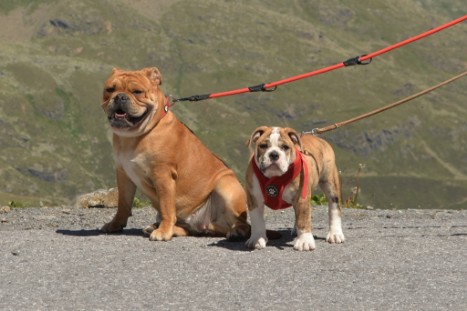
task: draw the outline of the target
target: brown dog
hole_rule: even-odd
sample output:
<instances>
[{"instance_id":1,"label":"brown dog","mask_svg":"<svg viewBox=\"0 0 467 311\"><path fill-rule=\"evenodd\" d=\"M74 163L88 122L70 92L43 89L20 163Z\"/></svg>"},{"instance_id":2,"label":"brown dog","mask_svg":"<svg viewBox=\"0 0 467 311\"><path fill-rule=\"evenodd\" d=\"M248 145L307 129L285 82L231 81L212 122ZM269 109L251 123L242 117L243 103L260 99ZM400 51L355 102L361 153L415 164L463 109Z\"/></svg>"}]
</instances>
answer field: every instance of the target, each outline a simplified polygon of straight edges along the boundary
<instances>
[{"instance_id":1,"label":"brown dog","mask_svg":"<svg viewBox=\"0 0 467 311\"><path fill-rule=\"evenodd\" d=\"M310 200L312 192L319 183L328 200L329 230L326 239L329 243L342 243L345 239L342 231L340 206L341 198L340 180L335 162L335 155L330 145L325 141L312 135L299 136L296 131L290 128L284 128L263 126L257 128L252 134L247 144L253 152L246 174L246 187L251 225L251 237L245 244L250 248L262 249L266 246L267 240L264 216L264 205L274 209L281 209L293 205L295 212L295 228L297 236L294 242L294 250L315 250L315 242L312 233Z\"/></svg>"},{"instance_id":2,"label":"brown dog","mask_svg":"<svg viewBox=\"0 0 467 311\"><path fill-rule=\"evenodd\" d=\"M145 68L138 71L126 71L115 69L105 83L102 107L106 114L113 132L113 150L116 163L116 171L118 191L118 208L113 220L104 225L101 230L108 233L120 231L126 226L137 187L147 196L158 213L158 224L152 225L145 229L151 240L169 240L174 236L184 236L190 234L224 235L228 238L247 238L251 230L247 222L247 208L245 192L232 170L228 169L223 162L205 147L200 140L169 111L169 102L160 88L162 80L158 68Z\"/></svg>"}]
</instances>

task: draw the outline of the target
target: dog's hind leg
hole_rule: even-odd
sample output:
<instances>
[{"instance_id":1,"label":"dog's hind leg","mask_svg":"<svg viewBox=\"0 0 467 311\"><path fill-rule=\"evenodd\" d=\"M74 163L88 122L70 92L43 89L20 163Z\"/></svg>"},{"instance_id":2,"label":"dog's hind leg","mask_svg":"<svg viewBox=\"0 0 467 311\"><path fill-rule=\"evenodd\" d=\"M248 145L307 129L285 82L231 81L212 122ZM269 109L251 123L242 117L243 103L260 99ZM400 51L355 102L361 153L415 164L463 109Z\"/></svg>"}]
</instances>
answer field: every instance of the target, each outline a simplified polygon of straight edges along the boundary
<instances>
[{"instance_id":1,"label":"dog's hind leg","mask_svg":"<svg viewBox=\"0 0 467 311\"><path fill-rule=\"evenodd\" d=\"M221 177L218 181L212 194L212 202L213 206L212 219L212 228L221 234L225 236L230 240L246 240L250 235L251 228L247 221L247 205L246 196L243 188L233 173Z\"/></svg>"},{"instance_id":2,"label":"dog's hind leg","mask_svg":"<svg viewBox=\"0 0 467 311\"><path fill-rule=\"evenodd\" d=\"M340 205L342 201L341 196L341 190L340 177L336 166L334 165L330 168L327 169L331 170L325 175L326 179L320 181L320 187L325 194L327 198L328 202L328 207L329 229L326 239L327 242L332 243L343 243L345 239L342 229L342 220L341 209Z\"/></svg>"}]
</instances>

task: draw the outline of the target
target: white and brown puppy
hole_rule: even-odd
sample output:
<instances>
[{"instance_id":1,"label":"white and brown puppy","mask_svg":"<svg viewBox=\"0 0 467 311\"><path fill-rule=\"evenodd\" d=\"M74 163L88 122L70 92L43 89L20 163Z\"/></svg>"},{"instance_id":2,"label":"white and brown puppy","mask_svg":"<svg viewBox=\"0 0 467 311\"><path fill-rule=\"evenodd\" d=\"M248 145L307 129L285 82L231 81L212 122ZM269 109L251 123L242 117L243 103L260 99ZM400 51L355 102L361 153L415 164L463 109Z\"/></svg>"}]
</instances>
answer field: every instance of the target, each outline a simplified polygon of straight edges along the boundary
<instances>
[{"instance_id":1,"label":"white and brown puppy","mask_svg":"<svg viewBox=\"0 0 467 311\"><path fill-rule=\"evenodd\" d=\"M159 70L154 67L135 71L127 71L114 69L105 83L102 107L106 114L113 133L113 150L116 163L116 172L118 191L118 209L113 219L102 227L102 232L114 232L122 230L126 225L129 218L136 189L138 188L147 196L158 213L157 224L145 228L151 240L169 240L174 236L182 236L190 234L205 234L226 236L230 238L248 238L251 229L247 221L247 208L245 192L232 170L226 167L224 163L203 145L199 139L169 111L169 102L160 87L162 80Z\"/></svg>"},{"instance_id":2,"label":"white and brown puppy","mask_svg":"<svg viewBox=\"0 0 467 311\"><path fill-rule=\"evenodd\" d=\"M264 205L274 209L280 209L293 206L295 213L295 228L297 236L294 242L294 250L315 250L315 243L312 231L310 203L312 192L318 184L325 194L329 203L329 229L326 239L329 243L342 243L345 239L342 231L340 201L341 203L341 192L340 179L335 162L335 156L332 148L326 141L312 135L304 135L300 137L295 130L288 128L261 126L253 132L247 144L252 150L252 154L246 175L246 188L251 226L251 236L246 243L247 247L261 249L265 247L268 240L266 234L266 227L264 217Z\"/></svg>"}]
</instances>

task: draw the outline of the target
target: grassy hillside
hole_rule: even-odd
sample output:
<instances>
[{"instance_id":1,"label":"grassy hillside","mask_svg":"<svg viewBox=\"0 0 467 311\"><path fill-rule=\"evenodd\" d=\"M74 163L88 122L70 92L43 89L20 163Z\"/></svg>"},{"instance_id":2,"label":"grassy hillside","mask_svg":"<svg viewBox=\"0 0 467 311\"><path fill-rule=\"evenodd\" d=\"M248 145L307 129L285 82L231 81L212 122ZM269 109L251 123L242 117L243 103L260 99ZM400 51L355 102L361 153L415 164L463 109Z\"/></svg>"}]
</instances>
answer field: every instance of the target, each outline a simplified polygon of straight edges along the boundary
<instances>
[{"instance_id":1,"label":"grassy hillside","mask_svg":"<svg viewBox=\"0 0 467 311\"><path fill-rule=\"evenodd\" d=\"M231 1L154 1L146 0L94 1L48 0L44 1L8 0L0 3L0 122L2 129L0 140L0 204L13 200L28 205L66 203L79 194L115 185L108 126L100 107L101 88L112 67L132 69L155 65L162 71L166 93L178 97L223 91L277 80L337 63L351 57L375 51L466 14L460 0L420 1L281 1L277 0ZM210 148L224 159L242 179L248 156L244 143L254 127L265 124L287 126L305 131L331 123L338 122L389 103L428 87L466 70L467 29L464 23L377 58L370 65L350 67L280 87L276 92L248 94L194 103L179 103L172 109L181 120L191 127ZM465 78L396 109L324 135L335 147L344 182L344 197L349 195L360 163L365 165L362 175L360 196L362 203L381 208L467 208L467 158L465 148L467 140L467 79Z\"/></svg>"}]
</instances>

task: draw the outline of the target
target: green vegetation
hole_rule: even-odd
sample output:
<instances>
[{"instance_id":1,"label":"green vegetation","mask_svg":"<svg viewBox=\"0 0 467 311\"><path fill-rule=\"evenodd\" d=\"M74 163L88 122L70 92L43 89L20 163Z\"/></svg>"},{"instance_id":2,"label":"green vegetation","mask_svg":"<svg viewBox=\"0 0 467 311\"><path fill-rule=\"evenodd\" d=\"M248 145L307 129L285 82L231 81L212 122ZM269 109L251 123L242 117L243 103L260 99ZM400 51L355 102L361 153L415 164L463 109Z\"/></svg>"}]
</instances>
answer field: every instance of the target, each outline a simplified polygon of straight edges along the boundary
<instances>
[{"instance_id":1,"label":"green vegetation","mask_svg":"<svg viewBox=\"0 0 467 311\"><path fill-rule=\"evenodd\" d=\"M357 171L355 175L355 184L353 188L351 190L351 194L345 199L344 206L348 208L363 208L364 206L359 203L358 199L361 189L360 181L361 177L362 171L365 167L365 165L360 163L358 167Z\"/></svg>"},{"instance_id":2,"label":"green vegetation","mask_svg":"<svg viewBox=\"0 0 467 311\"><path fill-rule=\"evenodd\" d=\"M311 203L313 206L317 206L326 205L328 202L326 196L323 194L314 194L316 195L312 195L311 202Z\"/></svg>"},{"instance_id":3,"label":"green vegetation","mask_svg":"<svg viewBox=\"0 0 467 311\"><path fill-rule=\"evenodd\" d=\"M361 54L372 52L447 22L465 14L464 2L457 0L423 1L361 1L351 5L338 0L320 1L241 0L237 1L111 1L104 3L88 0L41 1L9 0L0 3L0 124L2 128L0 162L0 203L19 202L63 204L80 194L115 185L109 131L100 106L101 88L112 67L135 69L147 66L158 66L163 75L165 93L178 97L222 91L273 81L327 66ZM458 25L374 59L371 65L351 67L279 87L276 92L248 94L196 103L178 103L172 110L186 124L243 179L248 157L244 142L255 127L265 124L293 127L300 131L344 120L389 103L433 85L465 70L465 51L467 47L465 25ZM464 154L467 137L465 97L466 82L465 78L435 92L393 110L323 135L334 146L346 193L354 187L355 163L366 163L365 171L360 174L360 189L357 203L382 208L467 208L467 159Z\"/></svg>"},{"instance_id":4,"label":"green vegetation","mask_svg":"<svg viewBox=\"0 0 467 311\"><path fill-rule=\"evenodd\" d=\"M8 204L9 207L16 208L20 208L25 206L21 203L22 202L15 201L9 201Z\"/></svg>"},{"instance_id":5,"label":"green vegetation","mask_svg":"<svg viewBox=\"0 0 467 311\"><path fill-rule=\"evenodd\" d=\"M141 208L151 206L151 202L147 199L136 197L135 196L133 203L133 207L137 208Z\"/></svg>"}]
</instances>

